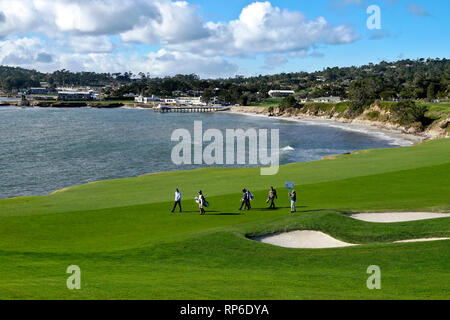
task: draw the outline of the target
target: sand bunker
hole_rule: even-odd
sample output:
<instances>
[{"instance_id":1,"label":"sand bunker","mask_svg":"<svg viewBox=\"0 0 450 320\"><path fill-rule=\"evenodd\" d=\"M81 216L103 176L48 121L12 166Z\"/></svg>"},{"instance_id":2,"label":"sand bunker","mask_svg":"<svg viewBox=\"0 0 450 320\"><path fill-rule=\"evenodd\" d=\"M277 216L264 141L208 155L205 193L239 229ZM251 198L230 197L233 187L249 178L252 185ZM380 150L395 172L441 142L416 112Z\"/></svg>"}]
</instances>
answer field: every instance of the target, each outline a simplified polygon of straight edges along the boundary
<instances>
[{"instance_id":1,"label":"sand bunker","mask_svg":"<svg viewBox=\"0 0 450 320\"><path fill-rule=\"evenodd\" d=\"M357 246L357 244L351 244L336 239L324 233L317 231L308 231L295 231L254 238L252 240L285 248L308 249L340 248L341 247ZM425 238L423 239L414 239L397 241L393 243L403 243L422 242L435 241L450 240L450 238Z\"/></svg>"},{"instance_id":2,"label":"sand bunker","mask_svg":"<svg viewBox=\"0 0 450 320\"><path fill-rule=\"evenodd\" d=\"M256 241L281 247L289 248L308 249L337 248L342 247L357 246L357 244L351 244L336 239L322 232L316 231L297 231L282 233L260 237L251 239ZM369 222L386 223L390 223L412 221L443 218L450 218L450 213L437 213L415 212L394 212L392 213L362 213L349 215L351 218ZM403 243L422 242L435 241L450 240L450 238L426 238L422 239L412 239L393 242L396 243Z\"/></svg>"},{"instance_id":3,"label":"sand bunker","mask_svg":"<svg viewBox=\"0 0 450 320\"><path fill-rule=\"evenodd\" d=\"M450 238L424 238L422 239L418 239L404 240L394 242L396 243L406 243L421 242L438 241L446 240L450 240Z\"/></svg>"},{"instance_id":4,"label":"sand bunker","mask_svg":"<svg viewBox=\"0 0 450 320\"><path fill-rule=\"evenodd\" d=\"M352 218L368 222L387 223L403 222L412 221L433 219L444 218L450 218L450 213L411 212L394 212L390 213L363 213L353 214L349 216Z\"/></svg>"},{"instance_id":5,"label":"sand bunker","mask_svg":"<svg viewBox=\"0 0 450 320\"><path fill-rule=\"evenodd\" d=\"M272 245L288 248L318 249L323 248L334 248L343 247L354 246L354 244L345 243L330 236L324 233L317 231L295 231L291 232L283 233L255 238L253 240Z\"/></svg>"}]
</instances>

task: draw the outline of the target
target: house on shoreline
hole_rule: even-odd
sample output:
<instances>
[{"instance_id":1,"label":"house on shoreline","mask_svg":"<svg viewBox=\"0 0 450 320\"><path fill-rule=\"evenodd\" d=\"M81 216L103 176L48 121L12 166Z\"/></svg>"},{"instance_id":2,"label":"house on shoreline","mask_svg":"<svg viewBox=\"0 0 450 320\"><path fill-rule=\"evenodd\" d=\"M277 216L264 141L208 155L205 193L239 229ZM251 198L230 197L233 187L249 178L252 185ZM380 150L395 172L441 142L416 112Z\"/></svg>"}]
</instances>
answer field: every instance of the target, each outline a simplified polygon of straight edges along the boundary
<instances>
[{"instance_id":1,"label":"house on shoreline","mask_svg":"<svg viewBox=\"0 0 450 320\"><path fill-rule=\"evenodd\" d=\"M154 96L150 97L149 97L140 96L135 98L135 103L144 104L159 103L163 103L167 105L171 105L198 106L206 106L207 104L202 102L200 97L189 97L169 98L165 98L165 99Z\"/></svg>"},{"instance_id":2,"label":"house on shoreline","mask_svg":"<svg viewBox=\"0 0 450 320\"><path fill-rule=\"evenodd\" d=\"M137 97L135 97L135 103L145 104L154 103L159 103L164 101L158 97L157 97L153 95L150 97L145 97L141 95Z\"/></svg>"},{"instance_id":3,"label":"house on shoreline","mask_svg":"<svg viewBox=\"0 0 450 320\"><path fill-rule=\"evenodd\" d=\"M322 97L310 99L306 98L301 100L300 102L303 103L311 102L318 103L338 103L342 102L342 99L339 97L334 96L331 96L327 97Z\"/></svg>"},{"instance_id":4,"label":"house on shoreline","mask_svg":"<svg viewBox=\"0 0 450 320\"><path fill-rule=\"evenodd\" d=\"M65 91L58 91L58 96L57 100L60 101L89 101L98 100L98 94L95 90L83 91L71 90L67 90Z\"/></svg>"}]
</instances>

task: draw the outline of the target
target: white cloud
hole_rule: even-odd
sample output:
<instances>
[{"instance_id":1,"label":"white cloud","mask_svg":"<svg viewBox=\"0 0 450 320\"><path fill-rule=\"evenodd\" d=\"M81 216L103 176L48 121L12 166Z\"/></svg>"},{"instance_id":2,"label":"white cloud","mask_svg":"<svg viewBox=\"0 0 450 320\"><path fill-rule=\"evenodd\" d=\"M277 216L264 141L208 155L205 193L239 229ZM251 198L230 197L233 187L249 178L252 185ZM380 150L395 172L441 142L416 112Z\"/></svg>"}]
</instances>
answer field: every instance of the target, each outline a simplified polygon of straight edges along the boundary
<instances>
[{"instance_id":1,"label":"white cloud","mask_svg":"<svg viewBox=\"0 0 450 320\"><path fill-rule=\"evenodd\" d=\"M89 54L65 54L60 57L60 63L62 67L70 70L79 71L83 70L88 71L109 72L121 72L128 70L139 72L149 73L153 76L162 76L180 74L189 74L194 73L206 78L215 77L228 77L234 75L238 69L237 65L219 57L208 58L193 54L188 54L162 49L157 52L153 52L142 57L134 56L128 58L122 55L114 55L105 53L97 54L93 53Z\"/></svg>"},{"instance_id":2,"label":"white cloud","mask_svg":"<svg viewBox=\"0 0 450 320\"><path fill-rule=\"evenodd\" d=\"M264 63L265 64L261 67L264 69L268 70L272 70L278 67L285 65L288 61L288 59L283 55L278 54L274 55L270 55L266 56Z\"/></svg>"},{"instance_id":3,"label":"white cloud","mask_svg":"<svg viewBox=\"0 0 450 320\"><path fill-rule=\"evenodd\" d=\"M319 17L314 20L308 20L300 11L283 10L277 7L272 6L270 2L254 2L243 9L238 19L227 23L206 23L207 27L211 36L207 39L174 45L168 47L176 50L192 52L201 50L205 56L221 55L230 56L252 54L292 52L305 50L319 43L338 44L353 42L358 39L352 28L345 25L333 26L328 23L325 18Z\"/></svg>"},{"instance_id":4,"label":"white cloud","mask_svg":"<svg viewBox=\"0 0 450 320\"><path fill-rule=\"evenodd\" d=\"M77 36L70 39L70 45L73 51L79 53L105 53L112 52L115 47L111 40L106 36Z\"/></svg>"},{"instance_id":5,"label":"white cloud","mask_svg":"<svg viewBox=\"0 0 450 320\"><path fill-rule=\"evenodd\" d=\"M340 25L336 27L330 27L326 36L326 42L329 44L346 44L351 43L358 39L360 37L353 33L353 30L349 27L345 25Z\"/></svg>"},{"instance_id":6,"label":"white cloud","mask_svg":"<svg viewBox=\"0 0 450 320\"><path fill-rule=\"evenodd\" d=\"M155 53L150 53L143 62L143 68L146 67L145 71L152 74L161 75L168 74L168 75L196 73L203 77L212 77L216 76L223 77L228 77L235 74L238 70L238 66L220 57L205 57L192 53L185 53L174 51L169 51L162 49Z\"/></svg>"},{"instance_id":7,"label":"white cloud","mask_svg":"<svg viewBox=\"0 0 450 320\"><path fill-rule=\"evenodd\" d=\"M430 15L426 8L419 6L413 3L409 3L407 6L407 9L409 13L417 16L428 16Z\"/></svg>"},{"instance_id":8,"label":"white cloud","mask_svg":"<svg viewBox=\"0 0 450 320\"><path fill-rule=\"evenodd\" d=\"M119 54L104 52L91 53L75 52L62 52L55 48L49 50L46 42L40 39L24 37L26 38L17 38L0 41L0 65L21 66L27 68L40 70L46 72L64 69L75 71L118 72L122 72L130 70L136 72L147 72L155 76L195 73L205 78L218 77L228 77L234 75L238 70L238 65L220 57L205 57L191 53L183 53L164 49L141 56L136 55L129 57Z\"/></svg>"},{"instance_id":9,"label":"white cloud","mask_svg":"<svg viewBox=\"0 0 450 320\"><path fill-rule=\"evenodd\" d=\"M152 0L123 0L114 2L99 0L0 0L0 11L4 13L5 22L0 25L0 32L3 36L8 35L29 32L40 32L52 37L57 36L65 32L98 35L115 34L132 29L135 25L143 20L154 19L160 19L159 13Z\"/></svg>"},{"instance_id":10,"label":"white cloud","mask_svg":"<svg viewBox=\"0 0 450 320\"><path fill-rule=\"evenodd\" d=\"M136 26L132 29L121 34L122 40L143 43L147 43L151 44L158 43L166 44L184 42L203 38L209 35L208 31L205 27L202 18L196 13L196 9L188 3L184 1L170 2L172 1L160 1L155 3L160 15L160 20L150 19Z\"/></svg>"},{"instance_id":11,"label":"white cloud","mask_svg":"<svg viewBox=\"0 0 450 320\"><path fill-rule=\"evenodd\" d=\"M196 7L185 1L157 0L123 0L117 1L95 0L0 0L0 40L0 60L0 64L17 65L48 71L64 68L76 71L86 70L90 71L113 72L126 70L149 72L154 75L164 75L182 73L196 73L205 77L233 75L238 70L238 66L226 59L232 57L253 57L262 54L266 59L266 67L285 64L288 58L312 56L307 53L322 44L333 45L351 43L359 38L348 25L331 25L323 16L308 20L300 11L284 10L267 2L254 2L243 8L238 18L232 21L216 22L203 21ZM133 49L137 47L136 43L160 46L156 49L140 45L139 54L129 56ZM110 41L114 37L117 43Z\"/></svg>"},{"instance_id":12,"label":"white cloud","mask_svg":"<svg viewBox=\"0 0 450 320\"><path fill-rule=\"evenodd\" d=\"M26 38L7 39L7 40L0 41L0 65L19 65L31 68L36 68L37 66L44 67L54 61L52 54L46 51L45 44L42 40L34 38Z\"/></svg>"},{"instance_id":13,"label":"white cloud","mask_svg":"<svg viewBox=\"0 0 450 320\"><path fill-rule=\"evenodd\" d=\"M255 2L243 9L238 20L230 22L230 27L235 42L235 46L243 51L262 52L287 51L304 49L316 42L320 41L327 29L328 25L325 19L321 17L309 22L302 13L297 11L282 10L278 7L274 7L268 2Z\"/></svg>"}]
</instances>

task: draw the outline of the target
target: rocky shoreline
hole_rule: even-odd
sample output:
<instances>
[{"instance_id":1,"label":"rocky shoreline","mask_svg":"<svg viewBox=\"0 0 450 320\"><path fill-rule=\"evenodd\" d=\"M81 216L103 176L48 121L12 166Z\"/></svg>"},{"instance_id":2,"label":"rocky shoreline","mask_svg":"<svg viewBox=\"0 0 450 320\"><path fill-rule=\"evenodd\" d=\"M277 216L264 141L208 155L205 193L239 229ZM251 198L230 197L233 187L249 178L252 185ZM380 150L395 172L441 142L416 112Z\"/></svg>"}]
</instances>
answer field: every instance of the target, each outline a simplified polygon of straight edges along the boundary
<instances>
[{"instance_id":1,"label":"rocky shoreline","mask_svg":"<svg viewBox=\"0 0 450 320\"><path fill-rule=\"evenodd\" d=\"M413 144L419 143L423 141L441 138L449 138L450 136L446 129L450 124L450 118L432 125L426 131L421 131L414 127L408 128L386 121L374 121L366 118L366 113L374 110L369 110L360 116L352 119L337 116L328 114L311 114L298 111L289 110L280 114L276 108L271 114L266 107L257 107L237 106L231 108L229 112L231 113L270 117L291 121L308 122L313 123L334 125L338 124L348 126L357 126L366 128L370 131L374 132L379 131L384 133L392 137L403 139L409 141Z\"/></svg>"}]
</instances>

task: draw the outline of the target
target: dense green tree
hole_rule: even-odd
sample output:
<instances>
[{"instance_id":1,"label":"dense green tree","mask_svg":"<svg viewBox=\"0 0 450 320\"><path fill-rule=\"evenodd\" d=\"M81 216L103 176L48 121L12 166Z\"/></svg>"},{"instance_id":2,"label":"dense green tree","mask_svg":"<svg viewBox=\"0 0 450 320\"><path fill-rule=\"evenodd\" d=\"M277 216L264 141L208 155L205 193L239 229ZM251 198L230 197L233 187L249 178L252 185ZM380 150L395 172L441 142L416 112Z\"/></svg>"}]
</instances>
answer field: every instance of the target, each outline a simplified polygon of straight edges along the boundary
<instances>
[{"instance_id":1,"label":"dense green tree","mask_svg":"<svg viewBox=\"0 0 450 320\"><path fill-rule=\"evenodd\" d=\"M293 95L286 97L280 102L279 107L280 112L282 112L287 109L290 108L298 108L299 106L299 104Z\"/></svg>"},{"instance_id":2,"label":"dense green tree","mask_svg":"<svg viewBox=\"0 0 450 320\"><path fill-rule=\"evenodd\" d=\"M350 86L349 91L349 97L351 101L350 104L350 111L353 115L357 115L361 113L365 107L369 106L376 100L377 96L377 88L376 81L371 78L366 79L354 81Z\"/></svg>"},{"instance_id":3,"label":"dense green tree","mask_svg":"<svg viewBox=\"0 0 450 320\"><path fill-rule=\"evenodd\" d=\"M201 98L201 101L205 103L210 103L210 102L214 96L213 90L210 88L208 88L204 90Z\"/></svg>"},{"instance_id":4,"label":"dense green tree","mask_svg":"<svg viewBox=\"0 0 450 320\"><path fill-rule=\"evenodd\" d=\"M249 97L246 95L242 95L239 100L239 104L243 106L247 106L249 101Z\"/></svg>"},{"instance_id":5,"label":"dense green tree","mask_svg":"<svg viewBox=\"0 0 450 320\"><path fill-rule=\"evenodd\" d=\"M435 99L438 91L438 87L435 82L431 82L428 87L427 90L427 99L431 100Z\"/></svg>"},{"instance_id":6,"label":"dense green tree","mask_svg":"<svg viewBox=\"0 0 450 320\"><path fill-rule=\"evenodd\" d=\"M414 101L410 100L406 100L396 104L391 107L391 111L396 118L399 123L403 125L409 125L417 122L423 124L421 125L426 125L428 121L427 116L426 118L427 107L422 105L417 105Z\"/></svg>"},{"instance_id":7,"label":"dense green tree","mask_svg":"<svg viewBox=\"0 0 450 320\"><path fill-rule=\"evenodd\" d=\"M397 93L394 91L384 91L379 94L381 95L379 95L382 100L389 100L397 97Z\"/></svg>"}]
</instances>

